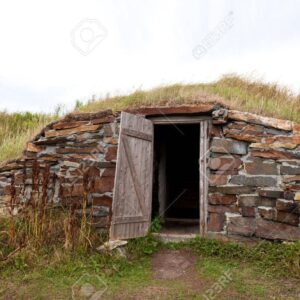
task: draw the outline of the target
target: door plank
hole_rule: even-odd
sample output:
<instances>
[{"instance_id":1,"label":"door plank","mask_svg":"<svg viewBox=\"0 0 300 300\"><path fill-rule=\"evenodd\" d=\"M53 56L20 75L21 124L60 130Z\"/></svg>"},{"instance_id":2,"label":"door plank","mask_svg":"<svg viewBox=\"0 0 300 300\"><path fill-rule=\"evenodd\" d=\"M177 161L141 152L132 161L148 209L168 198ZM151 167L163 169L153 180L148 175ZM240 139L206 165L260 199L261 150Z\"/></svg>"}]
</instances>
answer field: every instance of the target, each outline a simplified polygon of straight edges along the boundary
<instances>
[{"instance_id":1,"label":"door plank","mask_svg":"<svg viewBox=\"0 0 300 300\"><path fill-rule=\"evenodd\" d=\"M151 135L136 131L137 130L133 130L125 128L123 130L123 134L129 136L135 137L137 138L146 140L152 142L153 138L153 136Z\"/></svg>"},{"instance_id":2,"label":"door plank","mask_svg":"<svg viewBox=\"0 0 300 300\"><path fill-rule=\"evenodd\" d=\"M133 184L139 203L142 213L144 216L146 213L146 209L144 203L144 198L141 189L141 184L140 184L138 176L135 169L133 158L131 154L131 151L130 146L125 136L122 136L123 143L122 144L124 147L124 153L125 153L130 172L131 176L133 180ZM141 162L137 161L135 162L138 164Z\"/></svg>"},{"instance_id":3,"label":"door plank","mask_svg":"<svg viewBox=\"0 0 300 300\"><path fill-rule=\"evenodd\" d=\"M146 235L150 227L152 198L153 154L153 125L151 121L144 118L144 117L122 112L121 117L120 132L116 171L112 212L112 219L110 231L110 240L133 238Z\"/></svg>"}]
</instances>

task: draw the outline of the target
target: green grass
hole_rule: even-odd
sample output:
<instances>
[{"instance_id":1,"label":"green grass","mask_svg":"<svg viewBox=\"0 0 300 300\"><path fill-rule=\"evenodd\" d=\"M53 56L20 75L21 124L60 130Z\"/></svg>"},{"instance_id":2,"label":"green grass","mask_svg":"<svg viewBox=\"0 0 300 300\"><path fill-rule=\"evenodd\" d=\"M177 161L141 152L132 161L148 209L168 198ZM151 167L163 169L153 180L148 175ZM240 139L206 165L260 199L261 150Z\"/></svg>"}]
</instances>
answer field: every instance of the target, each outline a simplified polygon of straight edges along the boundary
<instances>
[{"instance_id":1,"label":"green grass","mask_svg":"<svg viewBox=\"0 0 300 300\"><path fill-rule=\"evenodd\" d=\"M300 241L286 244L284 243L277 243L264 241L252 246L243 245L235 243L221 243L215 240L196 239L187 244L188 246L195 250L199 255L222 258L225 261L231 259L235 261L245 262L250 262L258 269L267 274L277 274L281 276L284 276L288 274L296 278L300 278Z\"/></svg>"},{"instance_id":2,"label":"green grass","mask_svg":"<svg viewBox=\"0 0 300 300\"><path fill-rule=\"evenodd\" d=\"M30 112L22 113L12 113L0 112L0 162L11 159L18 158L21 154L24 149L27 142L45 126L54 119L58 118L58 114L48 114L28 113Z\"/></svg>"},{"instance_id":3,"label":"green grass","mask_svg":"<svg viewBox=\"0 0 300 300\"><path fill-rule=\"evenodd\" d=\"M70 299L72 285L85 274L99 277L107 286L104 299L114 299L117 295L118 299L152 299L155 292L157 299L203 299L202 295L216 283L228 271L231 275L232 280L228 282L217 299L268 299L275 296L279 299L295 299L300 291L299 282L299 273L290 264L286 257L293 257L298 255L299 244L295 243L293 248L286 244L270 244L264 241L259 251L255 248L231 243L227 244L203 239L197 239L190 242L175 244L163 244L155 240L151 235L147 237L131 240L127 246L127 258L120 256L117 252L109 253L99 253L93 250L82 253L76 252L65 252L57 245L51 249L42 249L34 254L26 252L19 254L0 268L0 298L12 296L25 299ZM192 249L197 256L196 273L186 279L154 279L151 264L151 258L152 254L164 248L173 249ZM280 268L284 268L284 272L279 272Z\"/></svg>"},{"instance_id":4,"label":"green grass","mask_svg":"<svg viewBox=\"0 0 300 300\"><path fill-rule=\"evenodd\" d=\"M84 105L78 105L78 111L87 112L110 108L117 111L132 107L160 105L174 105L187 104L210 103L222 103L232 108L251 112L273 117L292 120L300 123L300 95L295 95L289 90L276 84L268 83L263 83L259 80L244 78L234 75L226 75L216 82L201 84L175 84L170 86L160 87L147 91L137 91L129 95L112 97L108 97L105 99L93 100Z\"/></svg>"},{"instance_id":5,"label":"green grass","mask_svg":"<svg viewBox=\"0 0 300 300\"><path fill-rule=\"evenodd\" d=\"M147 91L138 90L128 95L118 96L91 100L86 103L76 102L75 111L80 112L93 112L107 109L111 109L115 111L120 111L127 108L133 108L144 106L166 105L168 106L184 104L215 103L222 103L234 109L256 113L267 116L291 120L300 123L300 95L295 95L286 88L272 83L264 83L258 80L240 77L235 75L226 75L219 80L211 83L200 84L177 84L155 88ZM3 112L0 115L0 162L5 160L17 158L21 155L27 141L40 129L52 120L58 118L58 114L46 114L18 113L10 114Z\"/></svg>"}]
</instances>

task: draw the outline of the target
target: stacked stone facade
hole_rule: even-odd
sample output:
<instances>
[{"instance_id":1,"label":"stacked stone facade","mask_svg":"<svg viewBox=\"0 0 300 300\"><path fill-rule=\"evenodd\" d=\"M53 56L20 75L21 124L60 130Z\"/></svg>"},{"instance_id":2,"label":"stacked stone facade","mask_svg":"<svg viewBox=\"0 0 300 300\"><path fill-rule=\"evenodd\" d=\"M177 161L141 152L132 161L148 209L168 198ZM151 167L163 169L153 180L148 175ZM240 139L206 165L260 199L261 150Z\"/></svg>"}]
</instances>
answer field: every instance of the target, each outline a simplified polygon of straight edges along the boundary
<instances>
[{"instance_id":1,"label":"stacked stone facade","mask_svg":"<svg viewBox=\"0 0 300 300\"><path fill-rule=\"evenodd\" d=\"M242 236L248 238L260 238L274 240L300 240L299 218L300 214L300 126L292 122L263 117L215 106L206 106L204 111L191 107L187 109L187 113L197 113L211 117L212 123L210 131L210 146L207 173L200 176L207 176L209 185L207 201L207 231L227 236ZM118 143L120 114L109 110L96 113L71 114L60 120L49 125L28 144L21 159L8 162L0 166L0 208L7 210L16 215L23 206L35 206L40 201L57 205L69 206L79 211L84 200L91 211L99 227L108 226L110 221ZM134 112L146 115L152 108ZM173 113L184 113L183 109L174 109Z\"/></svg>"},{"instance_id":2,"label":"stacked stone facade","mask_svg":"<svg viewBox=\"0 0 300 300\"><path fill-rule=\"evenodd\" d=\"M222 109L212 112L212 124L209 166L210 171L209 180L208 211L208 231L215 232L221 232L227 235L240 235L246 237L262 238L274 240L295 240L300 238L299 218L300 214L300 138L299 125L292 122L263 117L252 114L235 111Z\"/></svg>"},{"instance_id":3,"label":"stacked stone facade","mask_svg":"<svg viewBox=\"0 0 300 300\"><path fill-rule=\"evenodd\" d=\"M66 206L79 211L84 202L88 212L93 206L94 223L101 227L108 225L111 212L112 198L117 151L119 122L119 116L108 110L99 113L79 114L72 114L61 120L48 125L41 133L28 143L23 158L5 163L0 168L0 207L5 211L16 214L25 206L34 207L42 202L49 203L55 206Z\"/></svg>"}]
</instances>

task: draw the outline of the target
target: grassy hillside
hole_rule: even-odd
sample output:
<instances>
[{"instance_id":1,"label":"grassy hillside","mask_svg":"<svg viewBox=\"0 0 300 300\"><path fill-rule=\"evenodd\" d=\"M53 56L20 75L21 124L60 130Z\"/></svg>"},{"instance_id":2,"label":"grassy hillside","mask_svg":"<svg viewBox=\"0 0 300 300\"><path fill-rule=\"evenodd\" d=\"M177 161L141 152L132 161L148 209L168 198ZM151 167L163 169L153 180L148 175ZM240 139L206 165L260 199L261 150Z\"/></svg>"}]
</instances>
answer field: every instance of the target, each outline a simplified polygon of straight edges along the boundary
<instances>
[{"instance_id":1,"label":"grassy hillside","mask_svg":"<svg viewBox=\"0 0 300 300\"><path fill-rule=\"evenodd\" d=\"M268 84L253 80L243 78L236 76L225 76L218 81L206 84L189 84L187 85L177 84L169 86L156 88L148 91L138 91L126 96L109 97L100 101L91 101L84 105L80 106L78 110L85 112L95 111L108 108L119 110L129 107L139 106L164 105L194 104L206 102L221 102L235 109L251 112L273 117L292 120L300 123L300 95L294 95L287 88L281 87L275 84Z\"/></svg>"},{"instance_id":2,"label":"grassy hillside","mask_svg":"<svg viewBox=\"0 0 300 300\"><path fill-rule=\"evenodd\" d=\"M26 113L15 113L11 114L4 112L0 112L0 162L3 161L19 157L24 149L26 142L43 127L58 115L53 115Z\"/></svg>"},{"instance_id":3,"label":"grassy hillside","mask_svg":"<svg viewBox=\"0 0 300 300\"><path fill-rule=\"evenodd\" d=\"M108 97L106 99L92 100L85 104L77 103L76 111L87 112L93 112L109 108L116 110L121 110L128 107L132 107L158 105L167 105L194 104L206 102L221 102L235 109L252 112L268 116L292 120L300 123L300 95L293 95L288 89L280 87L275 84L267 84L259 81L243 78L236 76L226 76L217 81L206 84L190 84L186 85L178 84L157 88L147 91L137 91L129 95L124 96ZM25 144L31 137L36 132L47 123L59 116L55 115L35 114L28 113L20 114L21 113L8 114L4 112L0 114L0 162L6 160L16 158L21 155L23 149Z\"/></svg>"}]
</instances>

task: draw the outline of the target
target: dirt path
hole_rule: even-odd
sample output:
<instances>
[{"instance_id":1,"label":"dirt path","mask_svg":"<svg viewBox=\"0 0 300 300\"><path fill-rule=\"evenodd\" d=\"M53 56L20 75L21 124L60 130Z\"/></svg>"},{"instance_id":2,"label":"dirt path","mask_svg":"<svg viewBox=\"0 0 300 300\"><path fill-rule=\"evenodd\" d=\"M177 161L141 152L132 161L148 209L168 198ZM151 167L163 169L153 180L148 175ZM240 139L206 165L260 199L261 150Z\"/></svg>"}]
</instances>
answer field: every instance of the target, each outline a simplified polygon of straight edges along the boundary
<instances>
[{"instance_id":1,"label":"dirt path","mask_svg":"<svg viewBox=\"0 0 300 300\"><path fill-rule=\"evenodd\" d=\"M242 263L238 261L198 256L190 250L185 249L177 250L163 249L137 263L132 268L128 268L126 273L109 281L107 290L101 299L128 300L160 300L213 299L224 300L235 299L239 300L278 299L289 300L300 299L300 279L263 275L263 270L254 268L252 264ZM10 300L19 299L71 299L71 287L74 283L73 279L66 283L65 273L59 278L46 276L42 271L29 280L22 277L16 282L10 278L0 282L0 299ZM230 280L226 277L229 273ZM55 282L59 279L59 285Z\"/></svg>"},{"instance_id":2,"label":"dirt path","mask_svg":"<svg viewBox=\"0 0 300 300\"><path fill-rule=\"evenodd\" d=\"M156 300L167 299L235 299L241 300L264 299L283 299L287 300L294 299L300 299L299 281L295 280L279 280L268 278L261 279L261 275L247 271L243 266L232 270L232 278L226 281L223 277L226 272L223 272L215 278L215 271L211 277L204 276L197 269L197 256L190 250L174 250L164 249L152 255L151 262L151 268L152 274L150 279L143 286L131 292L124 290L118 296L112 298L117 300L130 299L135 300L146 299ZM215 285L219 283L219 287Z\"/></svg>"},{"instance_id":3,"label":"dirt path","mask_svg":"<svg viewBox=\"0 0 300 300\"><path fill-rule=\"evenodd\" d=\"M196 295L200 295L202 292L206 283L204 279L201 278L195 267L197 259L191 250L172 250L164 249L154 254L152 258L151 265L153 276L152 281L145 287L140 289L134 294L126 296L124 295L119 298L114 299L149 299L153 300L160 299L195 299ZM181 293L184 289L184 294Z\"/></svg>"},{"instance_id":4,"label":"dirt path","mask_svg":"<svg viewBox=\"0 0 300 300\"><path fill-rule=\"evenodd\" d=\"M152 259L152 268L155 279L173 279L181 277L185 277L191 273L195 273L195 269L194 267L197 259L195 255L191 251L187 250L170 250L166 249L159 252L155 253Z\"/></svg>"}]
</instances>

